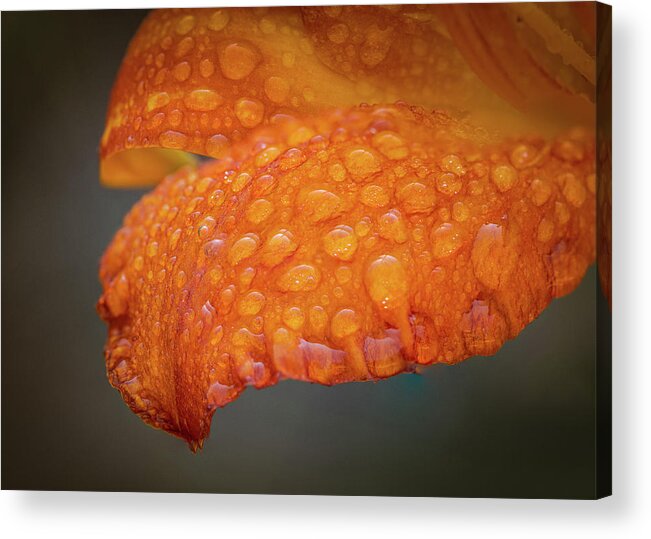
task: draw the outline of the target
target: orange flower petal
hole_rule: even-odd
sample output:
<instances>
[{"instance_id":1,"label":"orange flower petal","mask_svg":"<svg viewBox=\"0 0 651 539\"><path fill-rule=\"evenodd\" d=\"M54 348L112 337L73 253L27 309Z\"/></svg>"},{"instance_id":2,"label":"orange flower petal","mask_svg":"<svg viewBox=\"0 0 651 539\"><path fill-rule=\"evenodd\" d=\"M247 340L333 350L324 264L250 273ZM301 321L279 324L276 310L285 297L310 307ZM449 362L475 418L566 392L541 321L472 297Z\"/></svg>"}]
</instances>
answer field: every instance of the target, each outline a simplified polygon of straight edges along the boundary
<instances>
[{"instance_id":1,"label":"orange flower petal","mask_svg":"<svg viewBox=\"0 0 651 539\"><path fill-rule=\"evenodd\" d=\"M555 298L574 289L595 257L594 145L591 135L578 129L550 141L530 137L500 143L484 139L479 132L444 115L401 106L335 110L298 121L259 128L251 138L232 146L230 156L171 175L132 209L101 261L101 278L104 291L97 308L110 327L106 355L109 377L132 409L152 425L186 439L195 450L208 435L213 411L236 398L246 386L267 387L283 377L328 384L388 377L421 364L457 362L474 355L491 355L508 339L514 337Z\"/></svg>"},{"instance_id":2,"label":"orange flower petal","mask_svg":"<svg viewBox=\"0 0 651 539\"><path fill-rule=\"evenodd\" d=\"M292 117L300 118L333 107L402 101L429 108L436 107L463 112L484 125L517 126L530 128L530 122L496 94L520 106L529 98L555 99L554 104L564 107L566 117L576 119L582 109L574 100L562 99L561 85L539 68L541 63L549 62L542 49L526 45L513 27L513 18L491 8L470 7L440 6L342 6L338 7L312 7L155 10L146 18L130 45L114 86L100 149L102 182L114 186L151 185L189 159L182 151L221 158L252 129ZM486 9L492 24L482 25L483 39L477 28L478 10ZM484 50L484 38L491 43L504 43L501 48ZM537 121L542 126L549 122L550 114L541 114ZM542 59L535 61L529 56L534 49ZM475 68L490 88L482 83L470 66ZM154 151L149 148L166 148L167 152ZM139 148L137 158L128 154Z\"/></svg>"}]
</instances>

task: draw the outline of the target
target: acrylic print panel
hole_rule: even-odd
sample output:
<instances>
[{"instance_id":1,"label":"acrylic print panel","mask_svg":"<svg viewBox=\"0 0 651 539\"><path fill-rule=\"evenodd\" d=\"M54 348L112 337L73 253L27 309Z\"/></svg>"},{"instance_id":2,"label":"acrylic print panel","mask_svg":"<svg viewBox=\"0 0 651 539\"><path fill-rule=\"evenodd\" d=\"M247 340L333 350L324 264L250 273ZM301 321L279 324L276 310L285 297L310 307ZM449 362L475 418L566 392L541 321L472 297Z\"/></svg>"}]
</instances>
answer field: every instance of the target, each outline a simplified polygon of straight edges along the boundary
<instances>
[{"instance_id":1,"label":"acrylic print panel","mask_svg":"<svg viewBox=\"0 0 651 539\"><path fill-rule=\"evenodd\" d=\"M610 7L592 2L184 9L2 13L3 97L3 179L3 241L2 488L15 489L505 497L596 498L610 493Z\"/></svg>"}]
</instances>

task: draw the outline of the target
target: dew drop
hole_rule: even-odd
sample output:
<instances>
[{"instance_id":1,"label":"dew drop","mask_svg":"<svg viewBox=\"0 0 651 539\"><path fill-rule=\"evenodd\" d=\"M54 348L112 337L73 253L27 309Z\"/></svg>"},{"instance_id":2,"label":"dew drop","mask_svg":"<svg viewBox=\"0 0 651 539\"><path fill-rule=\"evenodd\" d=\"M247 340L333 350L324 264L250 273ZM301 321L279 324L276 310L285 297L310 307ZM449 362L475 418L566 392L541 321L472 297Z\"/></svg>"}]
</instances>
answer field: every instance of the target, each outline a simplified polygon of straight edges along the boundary
<instances>
[{"instance_id":1,"label":"dew drop","mask_svg":"<svg viewBox=\"0 0 651 539\"><path fill-rule=\"evenodd\" d=\"M187 277L185 272L181 270L176 274L174 279L175 285L179 289L183 288L187 281Z\"/></svg>"},{"instance_id":2,"label":"dew drop","mask_svg":"<svg viewBox=\"0 0 651 539\"><path fill-rule=\"evenodd\" d=\"M190 32L194 28L195 24L195 19L193 15L185 15L177 22L175 30L178 35L184 35Z\"/></svg>"},{"instance_id":3,"label":"dew drop","mask_svg":"<svg viewBox=\"0 0 651 539\"><path fill-rule=\"evenodd\" d=\"M279 288L283 291L299 292L300 291L310 291L315 289L319 283L320 275L317 269L313 266L306 264L300 264L289 269L279 278L278 283Z\"/></svg>"},{"instance_id":4,"label":"dew drop","mask_svg":"<svg viewBox=\"0 0 651 539\"><path fill-rule=\"evenodd\" d=\"M327 313L323 307L317 305L311 307L309 311L309 316L310 324L314 332L320 334L324 331L326 326L328 322L328 317Z\"/></svg>"},{"instance_id":5,"label":"dew drop","mask_svg":"<svg viewBox=\"0 0 651 539\"><path fill-rule=\"evenodd\" d=\"M586 183L587 187L591 194L595 194L596 190L596 177L595 173L591 173L586 176Z\"/></svg>"},{"instance_id":6,"label":"dew drop","mask_svg":"<svg viewBox=\"0 0 651 539\"><path fill-rule=\"evenodd\" d=\"M258 224L266 220L273 212L273 207L272 203L265 199L257 199L248 206L245 213L247 220L254 224Z\"/></svg>"},{"instance_id":7,"label":"dew drop","mask_svg":"<svg viewBox=\"0 0 651 539\"><path fill-rule=\"evenodd\" d=\"M338 216L343 212L342 203L341 199L332 192L325 190L315 190L308 193L304 201L304 211L308 219L313 223L322 222Z\"/></svg>"},{"instance_id":8,"label":"dew drop","mask_svg":"<svg viewBox=\"0 0 651 539\"><path fill-rule=\"evenodd\" d=\"M209 270L207 274L208 279L211 284L214 285L218 284L222 280L223 276L223 268L218 265Z\"/></svg>"},{"instance_id":9,"label":"dew drop","mask_svg":"<svg viewBox=\"0 0 651 539\"><path fill-rule=\"evenodd\" d=\"M177 131L169 130L162 133L159 137L159 142L164 148L182 149L186 147L188 139L187 135Z\"/></svg>"},{"instance_id":10,"label":"dew drop","mask_svg":"<svg viewBox=\"0 0 651 539\"><path fill-rule=\"evenodd\" d=\"M200 61L199 66L199 70L201 77L208 78L212 76L214 72L214 63L209 58L205 58Z\"/></svg>"},{"instance_id":11,"label":"dew drop","mask_svg":"<svg viewBox=\"0 0 651 539\"><path fill-rule=\"evenodd\" d=\"M468 219L470 215L470 211L468 207L463 201L458 201L453 204L452 211L452 216L455 221L460 222L464 222Z\"/></svg>"},{"instance_id":12,"label":"dew drop","mask_svg":"<svg viewBox=\"0 0 651 539\"><path fill-rule=\"evenodd\" d=\"M268 238L264 245L261 259L263 264L269 267L273 267L279 264L295 252L298 246L294 239L293 234L287 230L281 230Z\"/></svg>"},{"instance_id":13,"label":"dew drop","mask_svg":"<svg viewBox=\"0 0 651 539\"><path fill-rule=\"evenodd\" d=\"M281 155L282 151L279 147L271 146L266 148L256 155L255 159L255 163L257 167L261 168L269 164L277 159Z\"/></svg>"},{"instance_id":14,"label":"dew drop","mask_svg":"<svg viewBox=\"0 0 651 539\"><path fill-rule=\"evenodd\" d=\"M341 23L332 25L328 28L327 33L328 39L332 42L336 44L341 44L345 42L348 38L349 34L349 28L344 24Z\"/></svg>"},{"instance_id":15,"label":"dew drop","mask_svg":"<svg viewBox=\"0 0 651 539\"><path fill-rule=\"evenodd\" d=\"M406 305L408 300L408 285L407 276L403 266L398 259L390 255L382 255L370 264L367 269L365 276L365 284L371 298L381 310L392 310Z\"/></svg>"},{"instance_id":16,"label":"dew drop","mask_svg":"<svg viewBox=\"0 0 651 539\"><path fill-rule=\"evenodd\" d=\"M539 242L544 243L548 241L552 238L554 231L554 223L551 219L543 218L539 224L537 232L537 238Z\"/></svg>"},{"instance_id":17,"label":"dew drop","mask_svg":"<svg viewBox=\"0 0 651 539\"><path fill-rule=\"evenodd\" d=\"M234 193L238 193L244 189L248 185L251 180L251 175L246 172L242 172L236 176L232 183L231 188Z\"/></svg>"},{"instance_id":18,"label":"dew drop","mask_svg":"<svg viewBox=\"0 0 651 539\"><path fill-rule=\"evenodd\" d=\"M347 261L352 259L356 251L358 244L357 239L351 227L345 225L341 225L336 227L326 234L323 239L323 245L326 252L334 258Z\"/></svg>"},{"instance_id":19,"label":"dew drop","mask_svg":"<svg viewBox=\"0 0 651 539\"><path fill-rule=\"evenodd\" d=\"M510 160L513 166L518 169L523 169L528 167L533 162L537 155L537 151L534 147L527 144L520 144L511 151Z\"/></svg>"},{"instance_id":20,"label":"dew drop","mask_svg":"<svg viewBox=\"0 0 651 539\"><path fill-rule=\"evenodd\" d=\"M213 90L207 89L195 89L184 97L184 103L189 109L197 111L210 111L215 109L224 102L222 96Z\"/></svg>"},{"instance_id":21,"label":"dew drop","mask_svg":"<svg viewBox=\"0 0 651 539\"><path fill-rule=\"evenodd\" d=\"M442 258L447 257L455 253L461 246L463 242L462 233L458 230L457 226L451 223L443 223L433 231L431 239L432 239L432 255L436 258Z\"/></svg>"},{"instance_id":22,"label":"dew drop","mask_svg":"<svg viewBox=\"0 0 651 539\"><path fill-rule=\"evenodd\" d=\"M242 236L230 247L228 254L228 260L231 265L236 265L245 259L251 257L258 247L259 239L255 234L250 233Z\"/></svg>"},{"instance_id":23,"label":"dew drop","mask_svg":"<svg viewBox=\"0 0 651 539\"><path fill-rule=\"evenodd\" d=\"M230 143L229 139L225 136L221 134L217 134L210 137L206 142L206 151L208 154L210 156L217 159L225 157L230 147Z\"/></svg>"},{"instance_id":24,"label":"dew drop","mask_svg":"<svg viewBox=\"0 0 651 539\"><path fill-rule=\"evenodd\" d=\"M570 139L561 139L554 144L553 151L554 155L567 162L577 163L583 160L585 156L585 151L582 145L579 143Z\"/></svg>"},{"instance_id":25,"label":"dew drop","mask_svg":"<svg viewBox=\"0 0 651 539\"><path fill-rule=\"evenodd\" d=\"M191 71L191 65L187 62L181 62L172 69L172 73L174 77L177 81L182 82L186 81L190 77Z\"/></svg>"},{"instance_id":26,"label":"dew drop","mask_svg":"<svg viewBox=\"0 0 651 539\"><path fill-rule=\"evenodd\" d=\"M380 208L388 205L390 199L389 194L384 187L377 185L367 185L361 190L360 200L365 206L376 208Z\"/></svg>"},{"instance_id":27,"label":"dew drop","mask_svg":"<svg viewBox=\"0 0 651 539\"><path fill-rule=\"evenodd\" d=\"M436 178L436 186L438 191L443 194L448 195L454 195L458 193L461 189L463 184L461 180L457 174L450 172L444 172L446 173L439 174Z\"/></svg>"},{"instance_id":28,"label":"dew drop","mask_svg":"<svg viewBox=\"0 0 651 539\"><path fill-rule=\"evenodd\" d=\"M509 165L503 164L493 168L491 175L491 179L501 193L509 190L514 186L518 179L518 174L516 170Z\"/></svg>"},{"instance_id":29,"label":"dew drop","mask_svg":"<svg viewBox=\"0 0 651 539\"><path fill-rule=\"evenodd\" d=\"M511 264L515 262L512 258L511 251L506 248L505 245L502 226L492 223L488 223L481 226L475 237L472 248L471 255L471 260L475 276L482 284L490 289L497 289L500 284L502 277L506 275Z\"/></svg>"},{"instance_id":30,"label":"dew drop","mask_svg":"<svg viewBox=\"0 0 651 539\"><path fill-rule=\"evenodd\" d=\"M402 204L404 209L407 214L426 213L431 211L434 207L436 197L433 190L419 182L413 182L406 185L399 190L397 194L397 198Z\"/></svg>"},{"instance_id":31,"label":"dew drop","mask_svg":"<svg viewBox=\"0 0 651 539\"><path fill-rule=\"evenodd\" d=\"M264 105L258 99L244 98L239 98L234 105L234 113L244 128L252 128L261 123L264 115Z\"/></svg>"},{"instance_id":32,"label":"dew drop","mask_svg":"<svg viewBox=\"0 0 651 539\"><path fill-rule=\"evenodd\" d=\"M215 31L221 31L226 27L229 22L230 18L228 10L224 9L218 9L212 13L208 21L208 29Z\"/></svg>"},{"instance_id":33,"label":"dew drop","mask_svg":"<svg viewBox=\"0 0 651 539\"><path fill-rule=\"evenodd\" d=\"M364 237L368 235L371 229L371 220L367 217L363 217L355 226L355 232L358 237Z\"/></svg>"},{"instance_id":34,"label":"dew drop","mask_svg":"<svg viewBox=\"0 0 651 539\"><path fill-rule=\"evenodd\" d=\"M341 182L345 180L346 176L346 171L344 167L341 163L334 163L328 167L328 173L331 179L336 182Z\"/></svg>"},{"instance_id":35,"label":"dew drop","mask_svg":"<svg viewBox=\"0 0 651 539\"><path fill-rule=\"evenodd\" d=\"M208 237L214 228L216 223L215 219L211 215L202 220L198 227L198 234L199 238L204 239Z\"/></svg>"},{"instance_id":36,"label":"dew drop","mask_svg":"<svg viewBox=\"0 0 651 539\"><path fill-rule=\"evenodd\" d=\"M291 329L295 331L300 330L303 326L305 322L305 316L302 310L298 307L297 306L286 308L283 312L282 318L285 325L286 325Z\"/></svg>"},{"instance_id":37,"label":"dew drop","mask_svg":"<svg viewBox=\"0 0 651 539\"><path fill-rule=\"evenodd\" d=\"M182 229L176 229L170 236L168 243L170 251L174 251L175 250L179 240L182 233Z\"/></svg>"},{"instance_id":38,"label":"dew drop","mask_svg":"<svg viewBox=\"0 0 651 539\"><path fill-rule=\"evenodd\" d=\"M283 78L276 76L272 76L267 78L264 85L265 93L270 100L275 103L281 103L285 101L289 93L290 87L288 82Z\"/></svg>"},{"instance_id":39,"label":"dew drop","mask_svg":"<svg viewBox=\"0 0 651 539\"><path fill-rule=\"evenodd\" d=\"M367 67L374 67L381 63L386 57L391 46L392 40L389 38L390 30L386 31L382 31L375 27L372 26L360 51L360 59Z\"/></svg>"},{"instance_id":40,"label":"dew drop","mask_svg":"<svg viewBox=\"0 0 651 539\"><path fill-rule=\"evenodd\" d=\"M159 247L158 243L155 241L151 241L147 246L146 253L149 258L154 257L158 254Z\"/></svg>"},{"instance_id":41,"label":"dew drop","mask_svg":"<svg viewBox=\"0 0 651 539\"><path fill-rule=\"evenodd\" d=\"M381 216L378 220L378 232L382 238L401 244L407 241L407 229L404 220L400 211L396 209L392 209Z\"/></svg>"},{"instance_id":42,"label":"dew drop","mask_svg":"<svg viewBox=\"0 0 651 539\"><path fill-rule=\"evenodd\" d=\"M340 339L355 334L360 328L360 322L359 317L355 311L351 309L342 309L333 316L331 322L331 330L333 337Z\"/></svg>"},{"instance_id":43,"label":"dew drop","mask_svg":"<svg viewBox=\"0 0 651 539\"><path fill-rule=\"evenodd\" d=\"M392 160L397 160L407 158L409 151L404 139L397 134L391 131L380 131L374 135L372 141L374 146L386 157Z\"/></svg>"},{"instance_id":44,"label":"dew drop","mask_svg":"<svg viewBox=\"0 0 651 539\"><path fill-rule=\"evenodd\" d=\"M558 200L555 204L555 213L556 219L560 225L565 225L569 221L570 217L570 213L568 208L566 204Z\"/></svg>"},{"instance_id":45,"label":"dew drop","mask_svg":"<svg viewBox=\"0 0 651 539\"><path fill-rule=\"evenodd\" d=\"M581 181L572 173L566 173L559 178L559 182L563 187L563 195L568 202L573 206L577 208L581 207L585 201L586 197L586 189Z\"/></svg>"},{"instance_id":46,"label":"dew drop","mask_svg":"<svg viewBox=\"0 0 651 539\"><path fill-rule=\"evenodd\" d=\"M535 206L539 207L545 204L549 199L552 193L552 188L548 182L537 178L531 182L530 189L530 197L532 201Z\"/></svg>"},{"instance_id":47,"label":"dew drop","mask_svg":"<svg viewBox=\"0 0 651 539\"><path fill-rule=\"evenodd\" d=\"M380 162L373 152L366 148L357 148L348 152L345 157L345 166L349 173L355 177L360 179L365 178L372 174L380 171L381 167Z\"/></svg>"},{"instance_id":48,"label":"dew drop","mask_svg":"<svg viewBox=\"0 0 651 539\"><path fill-rule=\"evenodd\" d=\"M177 45L175 52L175 57L180 58L186 55L191 51L194 46L194 40L191 36L187 36L182 39Z\"/></svg>"},{"instance_id":49,"label":"dew drop","mask_svg":"<svg viewBox=\"0 0 651 539\"><path fill-rule=\"evenodd\" d=\"M255 46L247 42L233 42L222 48L218 53L218 57L221 70L225 77L231 80L240 80L251 74L261 59L261 55Z\"/></svg>"},{"instance_id":50,"label":"dew drop","mask_svg":"<svg viewBox=\"0 0 651 539\"><path fill-rule=\"evenodd\" d=\"M166 92L158 92L150 95L147 99L146 111L150 112L157 109L162 108L169 104L170 100L169 94Z\"/></svg>"},{"instance_id":51,"label":"dew drop","mask_svg":"<svg viewBox=\"0 0 651 539\"><path fill-rule=\"evenodd\" d=\"M222 253L224 246L224 241L220 239L214 239L204 244L203 248L205 256L209 257L209 258L218 256Z\"/></svg>"},{"instance_id":52,"label":"dew drop","mask_svg":"<svg viewBox=\"0 0 651 539\"><path fill-rule=\"evenodd\" d=\"M266 299L262 293L257 291L251 291L241 298L237 307L238 314L242 316L252 316L258 314L264 307Z\"/></svg>"}]
</instances>

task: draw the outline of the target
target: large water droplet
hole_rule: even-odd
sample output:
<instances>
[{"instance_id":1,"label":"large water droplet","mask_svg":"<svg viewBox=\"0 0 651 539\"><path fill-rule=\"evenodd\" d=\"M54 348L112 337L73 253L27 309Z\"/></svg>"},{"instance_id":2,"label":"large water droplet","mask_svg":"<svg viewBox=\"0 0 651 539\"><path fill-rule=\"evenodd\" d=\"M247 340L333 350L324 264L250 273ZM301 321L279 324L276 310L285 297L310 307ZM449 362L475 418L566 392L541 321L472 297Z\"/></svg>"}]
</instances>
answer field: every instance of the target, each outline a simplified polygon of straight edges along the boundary
<instances>
[{"instance_id":1,"label":"large water droplet","mask_svg":"<svg viewBox=\"0 0 651 539\"><path fill-rule=\"evenodd\" d=\"M250 75L261 59L261 55L255 46L247 42L232 42L219 50L218 56L221 70L225 77L232 80L240 80Z\"/></svg>"},{"instance_id":2,"label":"large water droplet","mask_svg":"<svg viewBox=\"0 0 651 539\"><path fill-rule=\"evenodd\" d=\"M367 269L365 276L365 284L371 298L381 310L391 310L403 306L407 303L408 295L408 287L407 276L403 266L398 259L390 255L382 255L370 264Z\"/></svg>"},{"instance_id":3,"label":"large water droplet","mask_svg":"<svg viewBox=\"0 0 651 539\"><path fill-rule=\"evenodd\" d=\"M315 267L308 264L300 264L289 269L279 278L278 285L281 290L294 292L314 290L318 285L320 277L319 271Z\"/></svg>"},{"instance_id":4,"label":"large water droplet","mask_svg":"<svg viewBox=\"0 0 651 539\"><path fill-rule=\"evenodd\" d=\"M332 257L347 261L352 259L355 253L358 244L357 239L351 227L344 225L340 225L335 228L326 234L323 239L324 250Z\"/></svg>"},{"instance_id":5,"label":"large water droplet","mask_svg":"<svg viewBox=\"0 0 651 539\"><path fill-rule=\"evenodd\" d=\"M243 260L250 257L256 250L259 243L259 239L255 234L249 233L238 239L231 247L228 254L228 259L231 264L235 265L239 263Z\"/></svg>"}]
</instances>

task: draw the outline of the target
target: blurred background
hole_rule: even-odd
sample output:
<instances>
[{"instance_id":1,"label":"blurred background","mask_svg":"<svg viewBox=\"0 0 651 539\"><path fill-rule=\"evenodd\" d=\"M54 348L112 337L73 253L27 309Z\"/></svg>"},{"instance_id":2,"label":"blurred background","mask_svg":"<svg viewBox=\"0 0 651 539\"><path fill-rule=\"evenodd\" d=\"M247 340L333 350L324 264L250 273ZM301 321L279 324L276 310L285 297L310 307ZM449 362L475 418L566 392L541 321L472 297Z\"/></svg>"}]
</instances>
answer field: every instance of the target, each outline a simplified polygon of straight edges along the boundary
<instances>
[{"instance_id":1,"label":"blurred background","mask_svg":"<svg viewBox=\"0 0 651 539\"><path fill-rule=\"evenodd\" d=\"M430 366L422 375L406 374L379 383L351 384L330 388L288 381L262 391L249 389L238 400L215 414L211 436L200 453L193 455L184 443L143 424L107 382L102 349L107 331L94 309L101 290L97 275L99 258L128 210L144 192L111 190L99 186L97 151L110 89L129 40L146 12L131 11L3 12L2 21L2 489L338 494L361 495L582 498L595 496L595 435L596 273L593 266L575 293L554 302L539 318L492 358L473 358L454 367Z\"/></svg>"}]
</instances>

